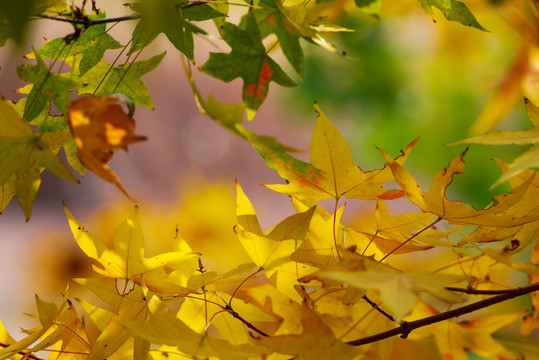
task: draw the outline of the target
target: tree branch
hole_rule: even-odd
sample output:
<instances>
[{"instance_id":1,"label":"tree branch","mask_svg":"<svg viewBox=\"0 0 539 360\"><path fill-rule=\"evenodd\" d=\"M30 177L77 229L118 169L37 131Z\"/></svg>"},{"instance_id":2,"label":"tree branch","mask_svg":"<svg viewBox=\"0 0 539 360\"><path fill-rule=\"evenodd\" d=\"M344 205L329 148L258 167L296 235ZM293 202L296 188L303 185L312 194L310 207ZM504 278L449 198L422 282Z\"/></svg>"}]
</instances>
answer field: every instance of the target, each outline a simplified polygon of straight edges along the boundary
<instances>
[{"instance_id":1,"label":"tree branch","mask_svg":"<svg viewBox=\"0 0 539 360\"><path fill-rule=\"evenodd\" d=\"M102 24L119 22L140 19L142 15L136 14L114 17L99 19L89 19L86 15L81 18L69 18L65 17L53 16L45 14L40 14L35 16L39 18L71 23L71 24L76 25L82 25L86 28L96 25ZM207 1L192 1L176 6L180 9L185 9L193 7L202 5L207 3Z\"/></svg>"},{"instance_id":2,"label":"tree branch","mask_svg":"<svg viewBox=\"0 0 539 360\"><path fill-rule=\"evenodd\" d=\"M470 288L447 287L446 287L447 290L458 292L462 292L467 294L478 295L497 295L501 294L512 293L516 290L512 289L498 290L481 290Z\"/></svg>"},{"instance_id":3,"label":"tree branch","mask_svg":"<svg viewBox=\"0 0 539 360\"><path fill-rule=\"evenodd\" d=\"M347 343L356 346L364 345L385 339L394 336L399 335L403 338L406 338L410 332L418 328L446 320L456 317L502 302L527 294L537 291L539 291L539 282L517 289L509 290L502 294L494 296L488 299L483 300L452 310L444 312L425 318L410 322L403 322L399 327L371 336L360 339L350 341Z\"/></svg>"}]
</instances>

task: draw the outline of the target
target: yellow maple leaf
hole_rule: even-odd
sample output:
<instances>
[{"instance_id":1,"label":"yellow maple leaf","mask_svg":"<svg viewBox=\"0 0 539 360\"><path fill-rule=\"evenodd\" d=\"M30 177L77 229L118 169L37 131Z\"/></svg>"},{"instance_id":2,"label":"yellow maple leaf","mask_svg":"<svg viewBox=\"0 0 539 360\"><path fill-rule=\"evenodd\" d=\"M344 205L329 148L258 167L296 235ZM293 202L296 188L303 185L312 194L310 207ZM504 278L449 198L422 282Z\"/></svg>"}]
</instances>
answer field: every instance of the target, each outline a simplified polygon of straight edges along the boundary
<instances>
[{"instance_id":1,"label":"yellow maple leaf","mask_svg":"<svg viewBox=\"0 0 539 360\"><path fill-rule=\"evenodd\" d=\"M302 300L293 287L299 277L305 276L317 270L315 267L305 264L301 264L290 261L290 256L301 244L307 232L309 224L314 212L314 208L291 216L284 220L273 228L262 232L252 205L237 182L237 213L238 223L235 227L235 231L244 248L254 263L262 269L270 281L282 292L291 298L299 302Z\"/></svg>"},{"instance_id":2,"label":"yellow maple leaf","mask_svg":"<svg viewBox=\"0 0 539 360\"><path fill-rule=\"evenodd\" d=\"M78 222L65 206L64 207L72 232L79 246L88 256L97 262L92 265L95 271L108 277L130 281L140 285L144 283L150 290L172 295L185 294L193 292L185 286L193 271L198 268L197 254L189 251L177 251L165 253L148 258L144 254L145 250L143 236L138 214L138 207L135 206L132 213L121 225L116 232L113 250L108 248L85 229L83 225ZM185 243L184 250L189 247Z\"/></svg>"},{"instance_id":3,"label":"yellow maple leaf","mask_svg":"<svg viewBox=\"0 0 539 360\"><path fill-rule=\"evenodd\" d=\"M497 315L474 319L467 321L458 322L454 320L449 320L436 323L429 326L416 329L410 334L409 339L418 339L426 337L434 337L438 349L444 360L468 360L468 350L486 359L522 360L520 356L504 347L497 341L492 338L493 333L522 317L524 311L516 313L510 314ZM421 317L436 315L438 311L423 302L420 302L412 315L405 320L409 321Z\"/></svg>"},{"instance_id":4,"label":"yellow maple leaf","mask_svg":"<svg viewBox=\"0 0 539 360\"><path fill-rule=\"evenodd\" d=\"M388 162L398 184L404 191L407 198L424 212L431 213L439 217L434 222L444 219L451 223L465 225L475 225L512 226L519 225L539 220L539 214L532 213L516 218L512 215L509 215L505 212L523 198L532 179L531 177L510 192L494 197L492 203L483 209L478 210L469 205L459 201L450 201L445 195L447 187L451 184L454 175L462 173L464 166L463 158L466 152L465 151L451 161L447 168L443 168L436 173L428 192L423 191L412 176L402 165L395 161L387 154L383 150L379 149Z\"/></svg>"},{"instance_id":5,"label":"yellow maple leaf","mask_svg":"<svg viewBox=\"0 0 539 360\"><path fill-rule=\"evenodd\" d=\"M368 200L398 198L403 196L402 192L382 188L383 185L393 180L391 172L387 165L381 169L364 172L354 163L352 151L342 136L322 112L316 104L314 109L318 115L310 146L311 163L307 163L294 158L283 151L266 147L260 144L252 144L262 156L269 167L275 169L281 177L287 180L289 184L266 185L264 186L279 192L303 198L310 198L316 201L333 198L350 198ZM404 163L416 142L417 138L402 150L402 155L394 160L400 164Z\"/></svg>"},{"instance_id":6,"label":"yellow maple leaf","mask_svg":"<svg viewBox=\"0 0 539 360\"><path fill-rule=\"evenodd\" d=\"M269 337L265 337L255 340L256 343L264 346L280 354L294 355L296 360L306 360L315 359L319 360L342 359L353 359L363 353L362 349L345 343L336 337L330 327L324 323L316 312L308 306L304 301L301 307L301 320L303 331L299 334L281 335Z\"/></svg>"},{"instance_id":7,"label":"yellow maple leaf","mask_svg":"<svg viewBox=\"0 0 539 360\"><path fill-rule=\"evenodd\" d=\"M528 150L515 159L511 165L505 170L503 174L493 185L494 187L514 176L519 174L528 169L539 166L539 108L526 98L525 100L527 116L533 126L531 129L520 131L497 131L470 138L453 143L450 145L456 145L474 143L486 145L506 145L510 144L523 145L533 144ZM539 50L537 50L538 54L537 56L539 59Z\"/></svg>"}]
</instances>

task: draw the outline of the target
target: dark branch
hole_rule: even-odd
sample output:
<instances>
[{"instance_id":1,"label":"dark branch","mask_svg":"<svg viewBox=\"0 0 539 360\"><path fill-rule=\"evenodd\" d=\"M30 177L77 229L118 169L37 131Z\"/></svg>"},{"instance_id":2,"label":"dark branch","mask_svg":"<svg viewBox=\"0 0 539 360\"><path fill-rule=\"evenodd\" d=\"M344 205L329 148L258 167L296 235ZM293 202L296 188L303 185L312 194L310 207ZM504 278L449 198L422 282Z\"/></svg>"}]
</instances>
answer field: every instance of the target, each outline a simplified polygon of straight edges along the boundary
<instances>
[{"instance_id":1,"label":"dark branch","mask_svg":"<svg viewBox=\"0 0 539 360\"><path fill-rule=\"evenodd\" d=\"M446 287L447 290L458 292L462 292L467 294L480 295L496 295L503 294L512 293L516 290L512 289L498 290L479 290L471 288Z\"/></svg>"},{"instance_id":2,"label":"dark branch","mask_svg":"<svg viewBox=\"0 0 539 360\"><path fill-rule=\"evenodd\" d=\"M400 335L404 338L406 338L410 332L415 329L453 318L502 302L527 294L537 291L539 291L539 282L521 288L510 290L506 292L481 301L452 310L441 313L422 319L410 322L405 322L398 327L378 334L360 339L349 341L348 343L355 346L363 345L379 341L393 336Z\"/></svg>"},{"instance_id":3,"label":"dark branch","mask_svg":"<svg viewBox=\"0 0 539 360\"><path fill-rule=\"evenodd\" d=\"M70 23L74 25L84 25L85 28L96 25L109 23L113 23L134 20L142 18L140 14L135 14L123 16L114 17L99 19L90 19L85 16L81 18L69 18L65 17L53 16L45 14L40 14L36 17L41 18ZM202 5L208 3L205 1L193 1L178 5L178 8L185 9L193 7Z\"/></svg>"},{"instance_id":4,"label":"dark branch","mask_svg":"<svg viewBox=\"0 0 539 360\"><path fill-rule=\"evenodd\" d=\"M27 350L22 350L17 353L21 355L25 358L24 359L43 360L43 359L38 357ZM0 347L6 348L11 345L9 344L1 343L0 341Z\"/></svg>"}]
</instances>

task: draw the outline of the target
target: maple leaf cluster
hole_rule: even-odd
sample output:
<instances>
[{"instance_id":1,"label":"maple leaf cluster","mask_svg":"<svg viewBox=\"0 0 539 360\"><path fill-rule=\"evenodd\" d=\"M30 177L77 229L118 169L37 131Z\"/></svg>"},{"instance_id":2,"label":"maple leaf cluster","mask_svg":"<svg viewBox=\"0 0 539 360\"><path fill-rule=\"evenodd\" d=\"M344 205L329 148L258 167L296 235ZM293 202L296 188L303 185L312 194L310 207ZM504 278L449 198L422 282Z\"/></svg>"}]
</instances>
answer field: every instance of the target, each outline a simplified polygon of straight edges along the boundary
<instances>
[{"instance_id":1,"label":"maple leaf cluster","mask_svg":"<svg viewBox=\"0 0 539 360\"><path fill-rule=\"evenodd\" d=\"M67 8L64 0L38 2L34 15L72 23L74 34L49 41L26 56L37 63L18 67L18 76L29 84L17 91L27 97L16 103L0 100L0 211L16 196L28 220L44 169L67 180L79 182L56 154L63 148L70 166L82 176L87 169L116 186L133 201L108 164L115 151L145 139L135 133L134 107L154 108L151 97L140 77L158 66L166 53L129 63L161 33L191 62L195 60L194 35L211 37L197 22L211 20L231 52L213 52L198 70L226 82L242 78L241 104L223 104L210 95L206 100L196 86L189 66L185 66L199 111L252 145L269 168L277 172L285 183L263 186L289 197L295 212L268 229L263 229L251 201L236 181L236 207L233 234L249 259L221 272L205 266L212 261L197 250L195 239L176 237L173 246L163 253L148 255L137 205L116 230L112 248L96 237L64 206L69 226L77 244L92 263L93 277L72 279L59 306L36 297L38 327L23 330L25 337L17 342L0 325L0 359L36 359L47 350L51 359L197 359L393 359L416 348L433 358L466 360L469 352L488 359L519 359L536 355L532 340L524 340L516 347L493 336L496 331L517 321L521 337L532 335L539 325L538 245L539 223L539 174L530 168L537 166L535 145L512 164L497 162L512 191L494 197L491 204L479 209L447 197L447 190L455 175L463 173L465 150L435 174L428 191L421 187L405 165L418 139L411 141L396 158L379 149L386 165L368 172L355 163L349 144L315 103L316 122L310 145L310 162L302 161L289 154L295 150L270 137L257 134L243 126L244 117L251 121L268 95L270 83L293 87L294 82L273 57L265 40L273 34L297 78L303 79L304 62L300 38L343 56L327 39L327 33L346 31L304 4L289 5L279 0L252 1L238 24L228 22L229 4L225 2L144 1L127 5L133 14L122 18L109 18L92 3L92 14L84 14L84 6ZM527 131L490 133L459 142L536 144L538 107L526 99L528 117L535 127ZM419 0L420 7L434 19L433 7L442 12L446 19L484 30L463 2ZM371 218L350 226L342 220L347 201L373 201L377 204ZM108 33L107 23L137 20L130 43L123 46ZM497 312L472 313L529 293L531 306L512 303ZM101 60L106 50L126 49L129 60L120 66ZM416 207L413 211L393 215L389 209L396 198ZM380 0L356 1L356 6L371 14L380 10ZM57 59L70 66L70 72L52 71ZM0 43L15 35L0 28ZM86 296L73 297L74 288L84 288ZM17 26L1 12L0 23Z\"/></svg>"}]
</instances>

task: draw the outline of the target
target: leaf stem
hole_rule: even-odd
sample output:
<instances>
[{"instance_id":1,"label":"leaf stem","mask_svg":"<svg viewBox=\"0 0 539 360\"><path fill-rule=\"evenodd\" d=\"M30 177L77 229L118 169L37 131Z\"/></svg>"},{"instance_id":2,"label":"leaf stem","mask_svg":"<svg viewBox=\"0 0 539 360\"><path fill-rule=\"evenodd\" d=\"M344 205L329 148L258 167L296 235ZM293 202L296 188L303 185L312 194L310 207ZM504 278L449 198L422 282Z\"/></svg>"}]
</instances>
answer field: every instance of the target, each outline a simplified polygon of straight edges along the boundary
<instances>
[{"instance_id":1,"label":"leaf stem","mask_svg":"<svg viewBox=\"0 0 539 360\"><path fill-rule=\"evenodd\" d=\"M433 222L416 233L385 255L382 259L378 261L380 263L393 253L403 246L422 233L443 219L444 218L438 217L433 221Z\"/></svg>"},{"instance_id":2,"label":"leaf stem","mask_svg":"<svg viewBox=\"0 0 539 360\"><path fill-rule=\"evenodd\" d=\"M379 341L394 336L399 335L403 338L406 338L410 332L418 328L446 320L456 317L509 300L513 298L517 297L537 291L539 291L539 282L520 288L509 290L507 292L455 309L444 312L411 322L403 322L399 327L380 333L367 337L347 342L350 345L359 346Z\"/></svg>"},{"instance_id":3,"label":"leaf stem","mask_svg":"<svg viewBox=\"0 0 539 360\"><path fill-rule=\"evenodd\" d=\"M342 258L339 251L337 241L337 227L336 220L338 208L340 197L335 197L335 204L333 216L333 237L336 254L337 254L338 262L341 262Z\"/></svg>"}]
</instances>

